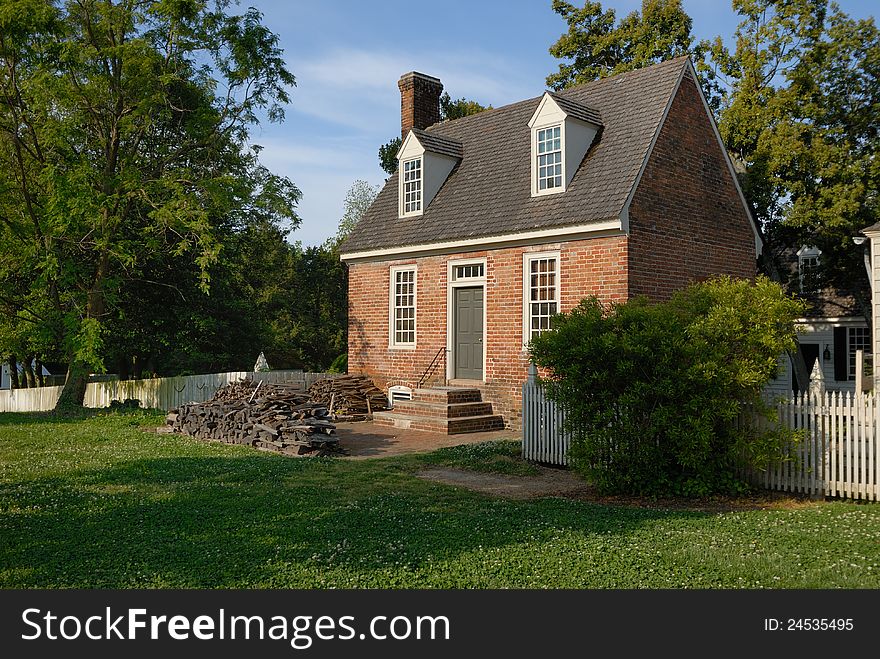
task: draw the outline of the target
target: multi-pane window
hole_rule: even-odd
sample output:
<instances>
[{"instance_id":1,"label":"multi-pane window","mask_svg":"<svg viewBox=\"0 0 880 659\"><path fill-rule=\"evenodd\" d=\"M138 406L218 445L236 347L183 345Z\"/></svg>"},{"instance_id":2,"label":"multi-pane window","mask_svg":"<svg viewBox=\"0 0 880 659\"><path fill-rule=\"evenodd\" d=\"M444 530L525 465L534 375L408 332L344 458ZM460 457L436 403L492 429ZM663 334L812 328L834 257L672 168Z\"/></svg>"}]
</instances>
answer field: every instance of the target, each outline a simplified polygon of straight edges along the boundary
<instances>
[{"instance_id":1,"label":"multi-pane window","mask_svg":"<svg viewBox=\"0 0 880 659\"><path fill-rule=\"evenodd\" d=\"M862 350L866 356L872 353L871 340L871 334L868 328L854 327L856 328L848 328L848 374L850 380L854 380L856 373L856 350Z\"/></svg>"},{"instance_id":2,"label":"multi-pane window","mask_svg":"<svg viewBox=\"0 0 880 659\"><path fill-rule=\"evenodd\" d=\"M416 269L401 269L392 271L392 321L393 345L415 345L416 304L415 297L416 275Z\"/></svg>"},{"instance_id":3,"label":"multi-pane window","mask_svg":"<svg viewBox=\"0 0 880 659\"><path fill-rule=\"evenodd\" d=\"M799 257L799 269L800 289L802 293L813 293L818 291L820 287L818 278L819 270L819 258L818 254L810 254Z\"/></svg>"},{"instance_id":4,"label":"multi-pane window","mask_svg":"<svg viewBox=\"0 0 880 659\"><path fill-rule=\"evenodd\" d=\"M561 126L557 126L537 130L538 191L562 187L562 162L561 139Z\"/></svg>"},{"instance_id":5,"label":"multi-pane window","mask_svg":"<svg viewBox=\"0 0 880 659\"><path fill-rule=\"evenodd\" d=\"M484 263L472 263L474 264L459 265L455 266L453 273L453 279L456 281L467 279L473 279L484 278Z\"/></svg>"},{"instance_id":6,"label":"multi-pane window","mask_svg":"<svg viewBox=\"0 0 880 659\"><path fill-rule=\"evenodd\" d=\"M422 158L418 158L409 160L403 162L404 198L404 213L406 214L421 211L422 207Z\"/></svg>"},{"instance_id":7,"label":"multi-pane window","mask_svg":"<svg viewBox=\"0 0 880 659\"><path fill-rule=\"evenodd\" d=\"M559 296L558 257L554 255L529 258L526 262L527 268L527 309L526 320L527 326L526 339L530 340L550 328L551 317L559 311Z\"/></svg>"}]
</instances>

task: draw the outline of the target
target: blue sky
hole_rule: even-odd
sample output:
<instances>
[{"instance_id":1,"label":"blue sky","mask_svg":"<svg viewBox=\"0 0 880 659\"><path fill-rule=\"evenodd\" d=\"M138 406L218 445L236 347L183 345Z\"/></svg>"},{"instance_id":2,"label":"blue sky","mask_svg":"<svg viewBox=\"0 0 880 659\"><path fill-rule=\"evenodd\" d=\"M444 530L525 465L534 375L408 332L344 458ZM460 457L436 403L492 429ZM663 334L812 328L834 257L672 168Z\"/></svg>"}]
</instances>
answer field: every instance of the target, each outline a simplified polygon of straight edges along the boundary
<instances>
[{"instance_id":1,"label":"blue sky","mask_svg":"<svg viewBox=\"0 0 880 659\"><path fill-rule=\"evenodd\" d=\"M546 77L559 64L547 51L565 29L564 21L550 9L551 0L444 0L438 3L415 0L334 0L330 1L242 0L244 6L253 5L263 12L266 24L279 35L288 65L298 80L283 125L264 123L253 134L253 142L265 147L260 159L272 170L291 178L304 194L298 210L303 224L290 237L307 245L319 244L336 231L346 191L357 178L379 185L386 178L377 160L378 147L399 133L399 93L396 83L401 74L414 69L440 78L453 98L466 97L497 107L542 93ZM737 22L729 0L682 0L698 39L732 35ZM838 3L853 17L872 16L875 3L870 0L842 0ZM602 6L614 8L620 17L641 7L641 0L605 0Z\"/></svg>"}]
</instances>

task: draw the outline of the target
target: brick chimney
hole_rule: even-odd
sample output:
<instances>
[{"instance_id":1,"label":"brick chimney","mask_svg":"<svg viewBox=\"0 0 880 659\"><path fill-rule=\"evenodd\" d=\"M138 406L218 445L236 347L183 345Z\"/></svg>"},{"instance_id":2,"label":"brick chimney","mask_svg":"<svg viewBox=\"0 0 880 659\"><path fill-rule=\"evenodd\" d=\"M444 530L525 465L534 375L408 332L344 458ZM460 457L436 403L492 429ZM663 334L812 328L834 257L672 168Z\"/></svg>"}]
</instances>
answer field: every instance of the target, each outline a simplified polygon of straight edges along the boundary
<instances>
[{"instance_id":1,"label":"brick chimney","mask_svg":"<svg viewBox=\"0 0 880 659\"><path fill-rule=\"evenodd\" d=\"M413 71L403 75L397 83L401 93L401 135L404 139L412 128L424 129L440 121L440 114L439 99L443 89L443 85L439 79Z\"/></svg>"}]
</instances>

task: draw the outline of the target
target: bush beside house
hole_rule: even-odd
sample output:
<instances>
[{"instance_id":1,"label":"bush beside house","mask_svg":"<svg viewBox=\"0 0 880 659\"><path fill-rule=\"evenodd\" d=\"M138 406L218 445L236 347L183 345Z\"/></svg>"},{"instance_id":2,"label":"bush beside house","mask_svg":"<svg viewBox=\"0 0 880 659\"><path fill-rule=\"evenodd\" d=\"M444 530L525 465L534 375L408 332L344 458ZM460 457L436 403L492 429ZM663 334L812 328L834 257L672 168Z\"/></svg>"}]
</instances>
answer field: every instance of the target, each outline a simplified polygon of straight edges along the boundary
<instances>
[{"instance_id":1,"label":"bush beside house","mask_svg":"<svg viewBox=\"0 0 880 659\"><path fill-rule=\"evenodd\" d=\"M572 443L569 455L573 465L606 491L637 494L700 496L741 491L746 486L738 477L739 469L747 464L759 467L781 454L782 442L792 437L786 430L761 433L737 422L745 406L763 407L761 392L778 368L778 354L794 348L794 321L802 312L801 304L786 295L778 285L763 277L754 282L723 277L691 285L663 303L653 304L641 296L622 303L605 304L593 296L582 301L578 307L555 318L556 331L544 333L530 343L531 358L548 372L549 395L565 406Z\"/></svg>"}]
</instances>

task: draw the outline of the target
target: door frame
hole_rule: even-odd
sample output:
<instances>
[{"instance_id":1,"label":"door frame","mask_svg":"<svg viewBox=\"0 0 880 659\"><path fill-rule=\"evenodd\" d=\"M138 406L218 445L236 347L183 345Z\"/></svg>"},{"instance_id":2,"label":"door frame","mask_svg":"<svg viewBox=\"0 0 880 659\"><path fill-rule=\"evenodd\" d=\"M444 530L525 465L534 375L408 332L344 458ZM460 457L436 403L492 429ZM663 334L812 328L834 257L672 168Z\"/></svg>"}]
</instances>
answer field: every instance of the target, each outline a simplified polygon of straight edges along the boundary
<instances>
[{"instance_id":1,"label":"door frame","mask_svg":"<svg viewBox=\"0 0 880 659\"><path fill-rule=\"evenodd\" d=\"M483 331L482 372L483 376L481 382L486 383L488 339L488 302L487 271L488 267L487 258L481 258L447 260L447 298L446 349L446 382L455 379L454 363L454 330L455 326L454 307L454 288L483 288ZM457 266L482 265L482 276L456 279L455 274Z\"/></svg>"}]
</instances>

